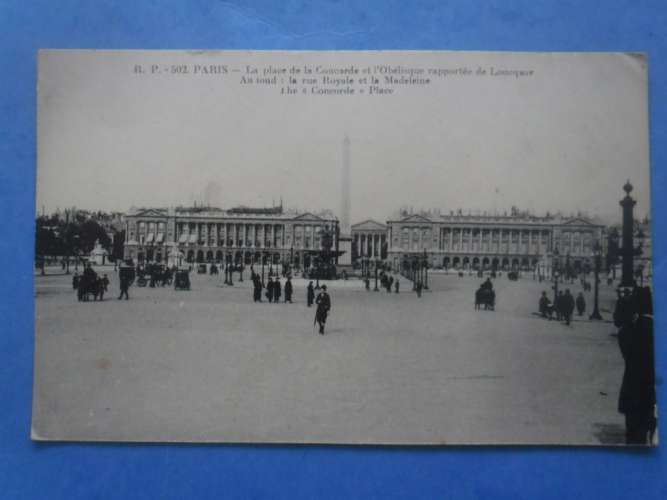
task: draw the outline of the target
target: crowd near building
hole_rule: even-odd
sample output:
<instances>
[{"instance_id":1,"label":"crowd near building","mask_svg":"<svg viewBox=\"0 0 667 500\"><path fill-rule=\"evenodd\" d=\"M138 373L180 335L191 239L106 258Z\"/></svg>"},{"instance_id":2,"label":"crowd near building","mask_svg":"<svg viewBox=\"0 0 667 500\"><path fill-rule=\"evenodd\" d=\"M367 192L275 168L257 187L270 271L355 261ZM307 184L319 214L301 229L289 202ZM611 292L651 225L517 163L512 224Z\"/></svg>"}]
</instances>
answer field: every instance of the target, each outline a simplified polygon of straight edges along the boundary
<instances>
[{"instance_id":1,"label":"crowd near building","mask_svg":"<svg viewBox=\"0 0 667 500\"><path fill-rule=\"evenodd\" d=\"M313 256L321 247L320 241L324 229L328 228L334 235L334 247L337 243L337 219L329 210L315 213L284 210L282 204L276 207L264 208L236 207L226 210L210 207L147 208L131 210L125 217L126 240L124 250L124 258L139 262L153 262L179 266L187 263L260 264L290 263L297 268L310 266Z\"/></svg>"}]
</instances>

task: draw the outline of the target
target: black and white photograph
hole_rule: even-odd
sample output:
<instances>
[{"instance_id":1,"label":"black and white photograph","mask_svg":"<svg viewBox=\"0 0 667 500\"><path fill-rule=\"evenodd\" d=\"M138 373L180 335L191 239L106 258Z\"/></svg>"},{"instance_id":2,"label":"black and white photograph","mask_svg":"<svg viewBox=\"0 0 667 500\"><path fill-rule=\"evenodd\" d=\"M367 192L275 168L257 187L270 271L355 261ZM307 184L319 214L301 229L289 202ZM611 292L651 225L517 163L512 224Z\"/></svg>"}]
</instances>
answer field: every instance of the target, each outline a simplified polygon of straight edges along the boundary
<instances>
[{"instance_id":1,"label":"black and white photograph","mask_svg":"<svg viewBox=\"0 0 667 500\"><path fill-rule=\"evenodd\" d=\"M41 50L39 55L35 264L35 354L32 439L42 441L88 441L422 445L525 445L654 446L658 444L654 361L647 60L643 54L408 51L159 51Z\"/></svg>"}]
</instances>

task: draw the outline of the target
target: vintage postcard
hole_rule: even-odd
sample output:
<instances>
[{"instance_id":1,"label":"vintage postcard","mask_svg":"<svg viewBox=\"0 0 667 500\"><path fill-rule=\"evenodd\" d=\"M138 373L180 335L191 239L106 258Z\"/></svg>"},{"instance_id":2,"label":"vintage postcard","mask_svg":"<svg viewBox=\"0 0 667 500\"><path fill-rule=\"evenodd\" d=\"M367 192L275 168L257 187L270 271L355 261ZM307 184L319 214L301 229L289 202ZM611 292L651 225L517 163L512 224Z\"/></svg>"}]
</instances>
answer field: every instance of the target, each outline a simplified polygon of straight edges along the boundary
<instances>
[{"instance_id":1,"label":"vintage postcard","mask_svg":"<svg viewBox=\"0 0 667 500\"><path fill-rule=\"evenodd\" d=\"M128 51L44 50L39 54L35 280L36 341L32 438L44 440L459 445L474 444L657 445L653 352L652 266L646 57L631 53Z\"/></svg>"}]
</instances>

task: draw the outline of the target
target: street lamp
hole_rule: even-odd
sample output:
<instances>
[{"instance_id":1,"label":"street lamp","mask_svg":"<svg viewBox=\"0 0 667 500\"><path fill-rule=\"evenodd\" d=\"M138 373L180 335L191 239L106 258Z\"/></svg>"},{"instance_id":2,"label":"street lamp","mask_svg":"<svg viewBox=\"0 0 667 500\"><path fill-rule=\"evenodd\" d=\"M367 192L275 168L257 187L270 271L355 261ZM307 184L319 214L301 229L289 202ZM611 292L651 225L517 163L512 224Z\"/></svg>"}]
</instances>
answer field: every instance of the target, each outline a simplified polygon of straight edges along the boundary
<instances>
[{"instance_id":1,"label":"street lamp","mask_svg":"<svg viewBox=\"0 0 667 500\"><path fill-rule=\"evenodd\" d=\"M423 264L424 268L424 289L428 291L428 258L427 253L425 248L424 251L424 260Z\"/></svg>"},{"instance_id":2,"label":"street lamp","mask_svg":"<svg viewBox=\"0 0 667 500\"><path fill-rule=\"evenodd\" d=\"M640 257L643 253L643 247L645 235L641 228L637 231L636 238L638 241L638 246L634 250L634 255ZM643 276L644 266L641 262L637 268L639 276L640 282L640 286L644 287L643 286Z\"/></svg>"},{"instance_id":3,"label":"street lamp","mask_svg":"<svg viewBox=\"0 0 667 500\"><path fill-rule=\"evenodd\" d=\"M593 250L594 256L594 266L595 264L594 273L595 271L594 278L595 282L594 295L594 310L588 319L595 320L601 320L603 319L599 311L599 275L601 263L601 258L602 252L601 247L598 241L596 239Z\"/></svg>"},{"instance_id":4,"label":"street lamp","mask_svg":"<svg viewBox=\"0 0 667 500\"><path fill-rule=\"evenodd\" d=\"M630 195L633 189L633 187L628 180L623 187L626 195L620 202L622 209L623 218L622 235L622 270L621 287L634 287L634 280L633 265L635 253L633 240L634 232L634 227L633 211L636 201Z\"/></svg>"},{"instance_id":5,"label":"street lamp","mask_svg":"<svg viewBox=\"0 0 667 500\"><path fill-rule=\"evenodd\" d=\"M553 250L552 274L554 285L554 299L553 303L555 304L558 296L558 279L560 274L559 265L559 251L557 247Z\"/></svg>"},{"instance_id":6,"label":"street lamp","mask_svg":"<svg viewBox=\"0 0 667 500\"><path fill-rule=\"evenodd\" d=\"M261 256L262 264L262 285L265 281L265 270L264 272L265 266L265 262L266 252L262 252Z\"/></svg>"}]
</instances>

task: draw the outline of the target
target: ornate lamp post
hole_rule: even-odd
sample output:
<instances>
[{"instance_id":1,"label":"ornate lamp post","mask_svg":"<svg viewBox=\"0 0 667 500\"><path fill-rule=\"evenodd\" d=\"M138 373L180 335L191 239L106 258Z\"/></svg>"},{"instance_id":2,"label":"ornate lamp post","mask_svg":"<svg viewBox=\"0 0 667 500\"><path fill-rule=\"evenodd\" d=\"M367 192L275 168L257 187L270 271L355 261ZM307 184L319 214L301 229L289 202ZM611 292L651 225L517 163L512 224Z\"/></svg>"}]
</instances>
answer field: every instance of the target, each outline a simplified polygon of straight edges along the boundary
<instances>
[{"instance_id":1,"label":"ornate lamp post","mask_svg":"<svg viewBox=\"0 0 667 500\"><path fill-rule=\"evenodd\" d=\"M262 264L262 285L265 281L265 270L264 272L265 266L265 260L266 252L262 252L261 256Z\"/></svg>"},{"instance_id":2,"label":"ornate lamp post","mask_svg":"<svg viewBox=\"0 0 667 500\"><path fill-rule=\"evenodd\" d=\"M628 180L623 187L626 195L619 203L622 207L623 211L622 242L622 275L620 287L634 287L634 279L633 264L635 251L633 241L634 228L633 209L636 202L630 195L633 189L633 187Z\"/></svg>"},{"instance_id":3,"label":"ornate lamp post","mask_svg":"<svg viewBox=\"0 0 667 500\"><path fill-rule=\"evenodd\" d=\"M636 235L638 242L638 247L634 249L634 255L641 256L643 252L643 244L645 237L645 235L642 229L639 229ZM643 278L644 266L641 262L637 268L637 274L640 280L640 286L643 287Z\"/></svg>"},{"instance_id":4,"label":"ornate lamp post","mask_svg":"<svg viewBox=\"0 0 667 500\"><path fill-rule=\"evenodd\" d=\"M595 320L601 320L603 319L599 311L599 276L601 264L601 256L602 254L601 247L598 241L596 240L593 250L594 256L594 281L594 310L588 319Z\"/></svg>"},{"instance_id":5,"label":"ornate lamp post","mask_svg":"<svg viewBox=\"0 0 667 500\"><path fill-rule=\"evenodd\" d=\"M554 300L553 302L555 305L558 294L558 282L560 274L559 265L559 251L557 247L553 250L552 274L554 285Z\"/></svg>"},{"instance_id":6,"label":"ornate lamp post","mask_svg":"<svg viewBox=\"0 0 667 500\"><path fill-rule=\"evenodd\" d=\"M230 261L229 267L228 280L228 285L233 286L233 266L232 262L234 261Z\"/></svg>"},{"instance_id":7,"label":"ornate lamp post","mask_svg":"<svg viewBox=\"0 0 667 500\"><path fill-rule=\"evenodd\" d=\"M424 259L423 263L424 273L424 289L428 291L428 258L427 253L425 248L423 258Z\"/></svg>"}]
</instances>

